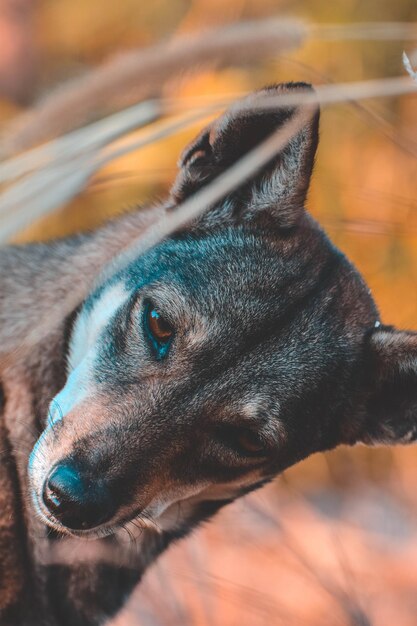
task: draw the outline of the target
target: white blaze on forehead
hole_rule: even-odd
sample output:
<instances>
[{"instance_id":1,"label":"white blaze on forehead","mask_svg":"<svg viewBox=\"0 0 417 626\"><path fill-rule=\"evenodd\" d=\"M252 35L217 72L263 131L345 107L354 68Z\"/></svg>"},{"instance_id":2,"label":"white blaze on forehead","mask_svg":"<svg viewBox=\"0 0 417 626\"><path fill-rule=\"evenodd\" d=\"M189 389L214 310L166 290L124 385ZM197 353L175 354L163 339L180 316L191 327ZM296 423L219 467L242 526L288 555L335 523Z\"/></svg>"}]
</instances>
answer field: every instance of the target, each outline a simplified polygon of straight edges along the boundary
<instances>
[{"instance_id":1,"label":"white blaze on forehead","mask_svg":"<svg viewBox=\"0 0 417 626\"><path fill-rule=\"evenodd\" d=\"M109 322L119 309L126 301L130 294L122 282L105 289L89 311L82 311L77 320L70 340L68 366L68 376L65 386L52 401L50 407L50 418L53 423L59 420L88 397L92 386L94 362L97 351L97 344L104 329Z\"/></svg>"},{"instance_id":2,"label":"white blaze on forehead","mask_svg":"<svg viewBox=\"0 0 417 626\"><path fill-rule=\"evenodd\" d=\"M70 369L75 368L84 358L89 351L95 344L105 327L121 306L126 302L127 298L131 295L122 282L120 282L105 289L89 311L84 310L80 313L73 330L70 342L69 351L69 365Z\"/></svg>"}]
</instances>

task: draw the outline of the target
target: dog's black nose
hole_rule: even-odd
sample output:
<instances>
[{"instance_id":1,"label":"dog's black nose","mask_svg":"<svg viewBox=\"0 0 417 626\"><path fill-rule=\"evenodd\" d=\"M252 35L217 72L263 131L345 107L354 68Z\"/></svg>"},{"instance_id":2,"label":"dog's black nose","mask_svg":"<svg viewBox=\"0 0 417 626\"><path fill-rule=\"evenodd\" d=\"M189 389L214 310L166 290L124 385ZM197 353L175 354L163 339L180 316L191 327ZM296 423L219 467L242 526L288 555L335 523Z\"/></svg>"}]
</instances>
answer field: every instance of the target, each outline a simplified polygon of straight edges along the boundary
<instances>
[{"instance_id":1,"label":"dog's black nose","mask_svg":"<svg viewBox=\"0 0 417 626\"><path fill-rule=\"evenodd\" d=\"M43 499L44 503L55 518L59 520L63 525L72 530L85 530L92 529L102 524L110 519L114 512L111 495L103 480L87 480L73 464L67 464L59 464L54 467L45 482L43 490Z\"/></svg>"}]
</instances>

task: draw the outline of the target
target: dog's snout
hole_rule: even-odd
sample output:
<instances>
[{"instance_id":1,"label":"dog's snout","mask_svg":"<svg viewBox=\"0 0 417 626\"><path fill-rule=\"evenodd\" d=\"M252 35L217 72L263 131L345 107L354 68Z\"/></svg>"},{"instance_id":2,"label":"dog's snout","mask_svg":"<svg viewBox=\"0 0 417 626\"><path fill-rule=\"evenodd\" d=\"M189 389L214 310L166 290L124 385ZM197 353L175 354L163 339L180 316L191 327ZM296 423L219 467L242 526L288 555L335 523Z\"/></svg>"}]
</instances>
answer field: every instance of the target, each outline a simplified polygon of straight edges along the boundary
<instances>
[{"instance_id":1,"label":"dog's snout","mask_svg":"<svg viewBox=\"0 0 417 626\"><path fill-rule=\"evenodd\" d=\"M110 491L104 480L91 480L86 478L81 470L74 465L69 463L55 465L44 484L43 491L43 502L56 519L71 530L90 530L102 524L110 519L115 511Z\"/></svg>"}]
</instances>

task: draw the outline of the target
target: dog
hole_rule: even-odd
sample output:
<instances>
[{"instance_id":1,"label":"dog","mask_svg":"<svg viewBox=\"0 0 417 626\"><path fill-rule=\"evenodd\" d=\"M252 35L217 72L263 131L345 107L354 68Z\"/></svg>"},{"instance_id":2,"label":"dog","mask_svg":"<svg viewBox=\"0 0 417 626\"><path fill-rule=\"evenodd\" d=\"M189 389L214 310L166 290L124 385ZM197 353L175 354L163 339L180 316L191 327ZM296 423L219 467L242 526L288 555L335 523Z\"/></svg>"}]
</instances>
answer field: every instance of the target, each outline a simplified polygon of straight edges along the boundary
<instances>
[{"instance_id":1,"label":"dog","mask_svg":"<svg viewBox=\"0 0 417 626\"><path fill-rule=\"evenodd\" d=\"M352 264L332 243L304 207L318 143L319 115L318 110L277 155L242 186L193 221L125 265L100 276L108 251L142 233L147 213L141 210L118 218L97 231L47 243L4 247L0 252L0 356L7 357L0 370L2 395L1 430L4 452L0 460L0 551L2 559L0 589L0 623L9 626L98 626L117 613L147 568L167 546L233 500L267 483L283 470L314 453L341 445L410 443L417 438L417 333L383 325L367 284ZM297 93L311 88L301 82L267 87L236 104L204 130L184 152L169 200L148 212L162 214L176 208L294 116L298 107L255 108L264 95ZM30 349L17 350L27 334L47 316L52 303L65 297L86 276L94 283L87 297ZM60 545L65 536L78 547L95 545L97 559L71 562L44 562L44 553ZM116 564L101 557L110 547L117 551L124 530L134 538L134 561Z\"/></svg>"}]
</instances>

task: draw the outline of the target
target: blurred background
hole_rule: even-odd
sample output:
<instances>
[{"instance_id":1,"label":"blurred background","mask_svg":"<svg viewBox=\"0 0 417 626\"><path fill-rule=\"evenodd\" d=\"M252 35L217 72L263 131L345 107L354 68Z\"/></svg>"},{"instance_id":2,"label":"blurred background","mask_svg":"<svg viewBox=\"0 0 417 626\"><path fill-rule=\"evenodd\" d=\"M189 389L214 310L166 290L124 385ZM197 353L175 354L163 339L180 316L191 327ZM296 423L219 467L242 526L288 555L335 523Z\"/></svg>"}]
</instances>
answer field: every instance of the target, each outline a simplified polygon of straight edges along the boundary
<instances>
[{"instance_id":1,"label":"blurred background","mask_svg":"<svg viewBox=\"0 0 417 626\"><path fill-rule=\"evenodd\" d=\"M289 471L265 490L229 507L212 522L169 551L147 575L144 584L115 623L119 626L154 625L180 626L305 625L416 625L417 616L417 448L357 448L314 456ZM0 130L6 132L15 119L59 84L82 75L117 54L203 29L253 18L291 16L313 24L347 24L361 22L417 22L416 0L226 0L154 0L149 3L127 0L0 0ZM380 307L384 322L417 329L417 159L400 138L417 145L417 112L415 95L327 106L322 112L321 139L308 209L323 224L336 244L354 261L367 280ZM168 97L218 96L246 92L272 82L299 80L320 84L404 75L401 58L404 49L412 53L417 41L392 40L370 41L316 36L292 51L234 68L202 66L196 71L174 75L162 88ZM174 177L179 152L198 130L200 123L113 162L94 176L86 190L50 216L29 226L16 238L20 241L45 239L93 227L117 212L164 198Z\"/></svg>"}]
</instances>

